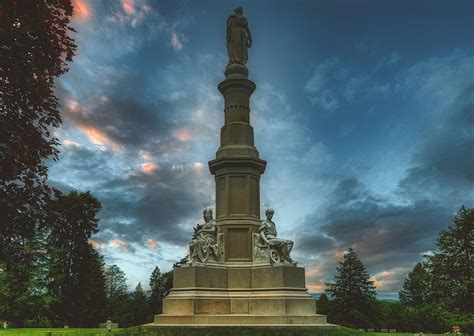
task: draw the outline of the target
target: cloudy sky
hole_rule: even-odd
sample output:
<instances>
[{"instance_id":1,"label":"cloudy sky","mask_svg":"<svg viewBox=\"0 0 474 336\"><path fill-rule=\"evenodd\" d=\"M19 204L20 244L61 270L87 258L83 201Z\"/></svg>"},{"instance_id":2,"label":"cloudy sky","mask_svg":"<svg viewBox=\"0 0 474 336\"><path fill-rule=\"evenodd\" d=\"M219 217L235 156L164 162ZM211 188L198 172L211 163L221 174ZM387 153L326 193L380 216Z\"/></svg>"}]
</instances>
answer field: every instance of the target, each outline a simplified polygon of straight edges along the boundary
<instances>
[{"instance_id":1,"label":"cloudy sky","mask_svg":"<svg viewBox=\"0 0 474 336\"><path fill-rule=\"evenodd\" d=\"M312 292L324 291L324 283L332 280L339 260L349 247L355 248L375 281L379 294L397 293L405 276L426 251L433 249L438 232L447 226L460 205L474 206L474 37L473 1L156 1L136 0L108 1L74 0L77 53L68 73L57 81L57 93L61 98L64 124L57 134L62 144L60 161L49 163L51 182L65 192L71 190L92 191L102 203L100 231L92 241L110 264L115 263L126 272L130 286L146 284L155 265L166 271L185 254L193 226L201 220L203 207L214 205L214 182L206 164L215 157L224 115L222 98L215 86L222 80L227 59L225 45L225 20L235 6L243 5L255 42L249 53L250 77L258 86L251 100L251 120L255 130L256 146L269 165L261 180L262 208L273 206L280 235L295 240L294 256L307 271L307 285Z\"/></svg>"}]
</instances>

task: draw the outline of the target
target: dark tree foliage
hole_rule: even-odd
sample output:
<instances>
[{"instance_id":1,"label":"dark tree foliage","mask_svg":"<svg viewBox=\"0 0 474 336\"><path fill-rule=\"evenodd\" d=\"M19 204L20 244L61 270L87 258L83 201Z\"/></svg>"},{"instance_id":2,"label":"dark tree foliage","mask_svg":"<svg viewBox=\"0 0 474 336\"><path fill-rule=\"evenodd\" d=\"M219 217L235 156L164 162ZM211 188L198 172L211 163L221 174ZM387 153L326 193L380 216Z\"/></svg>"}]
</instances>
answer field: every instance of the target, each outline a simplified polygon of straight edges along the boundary
<instances>
[{"instance_id":1,"label":"dark tree foliage","mask_svg":"<svg viewBox=\"0 0 474 336\"><path fill-rule=\"evenodd\" d=\"M328 296L324 293L323 292L317 300L317 313L319 314L328 315L329 313L329 307L330 305Z\"/></svg>"},{"instance_id":2,"label":"dark tree foliage","mask_svg":"<svg viewBox=\"0 0 474 336\"><path fill-rule=\"evenodd\" d=\"M149 301L150 303L150 310L152 315L161 314L163 309L163 300L168 293L172 287L173 277L173 271L162 273L158 267L155 267L151 275L149 284L151 289L151 293Z\"/></svg>"},{"instance_id":3,"label":"dark tree foliage","mask_svg":"<svg viewBox=\"0 0 474 336\"><path fill-rule=\"evenodd\" d=\"M462 312L474 312L474 209L462 206L454 217L453 222L447 229L441 232L437 241L437 250L431 255L426 255L427 261L427 269L430 274L430 283L428 297L430 302L446 304L454 310Z\"/></svg>"},{"instance_id":4,"label":"dark tree foliage","mask_svg":"<svg viewBox=\"0 0 474 336\"><path fill-rule=\"evenodd\" d=\"M61 195L48 206L48 220L51 226L51 231L47 238L47 253L49 257L48 288L49 292L54 298L54 302L51 308L52 319L56 325L68 324L72 326L95 325L104 317L105 303L105 281L103 273L103 258L89 245L89 240L93 234L98 232L98 220L97 215L101 208L99 201L88 192L82 193L73 191L66 195Z\"/></svg>"},{"instance_id":5,"label":"dark tree foliage","mask_svg":"<svg viewBox=\"0 0 474 336\"><path fill-rule=\"evenodd\" d=\"M151 289L151 294L149 300L150 309L152 314L158 314L162 313L163 286L161 282L162 274L158 266L156 266L152 273L150 277L149 285Z\"/></svg>"},{"instance_id":6,"label":"dark tree foliage","mask_svg":"<svg viewBox=\"0 0 474 336\"><path fill-rule=\"evenodd\" d=\"M428 288L429 280L429 275L426 270L424 265L422 263L418 263L414 268L412 272L410 272L405 280L402 288L399 292L399 298L401 303L411 306L419 306L426 303L427 292Z\"/></svg>"},{"instance_id":7,"label":"dark tree foliage","mask_svg":"<svg viewBox=\"0 0 474 336\"><path fill-rule=\"evenodd\" d=\"M149 320L149 309L148 300L142 287L140 282L136 287L134 291L131 295L130 304L130 310L129 310L131 314L130 325L136 326L137 325L141 325L146 323L150 323L154 320Z\"/></svg>"},{"instance_id":8,"label":"dark tree foliage","mask_svg":"<svg viewBox=\"0 0 474 336\"><path fill-rule=\"evenodd\" d=\"M45 224L42 208L51 195L51 190L47 185L47 168L45 160L49 158L58 159L58 141L52 134L52 130L61 124L58 99L54 93L54 80L67 71L67 63L71 62L76 47L71 36L70 18L73 13L73 8L70 0L32 1L5 0L0 3L0 165L0 212L2 219L0 223L0 262L15 262L23 257L29 240L33 238L38 227Z\"/></svg>"},{"instance_id":9,"label":"dark tree foliage","mask_svg":"<svg viewBox=\"0 0 474 336\"><path fill-rule=\"evenodd\" d=\"M125 273L116 265L113 265L106 267L105 272L106 287L107 309L108 318L112 319L112 321L117 322L122 326L129 326L130 322L129 313L130 299L127 286Z\"/></svg>"},{"instance_id":10,"label":"dark tree foliage","mask_svg":"<svg viewBox=\"0 0 474 336\"><path fill-rule=\"evenodd\" d=\"M365 328L370 325L370 317L373 313L376 296L375 288L363 264L355 252L352 248L344 255L344 259L340 264L337 270L334 283L326 283L327 288L326 291L333 299L336 313L332 318L337 322L345 325L354 327Z\"/></svg>"}]
</instances>

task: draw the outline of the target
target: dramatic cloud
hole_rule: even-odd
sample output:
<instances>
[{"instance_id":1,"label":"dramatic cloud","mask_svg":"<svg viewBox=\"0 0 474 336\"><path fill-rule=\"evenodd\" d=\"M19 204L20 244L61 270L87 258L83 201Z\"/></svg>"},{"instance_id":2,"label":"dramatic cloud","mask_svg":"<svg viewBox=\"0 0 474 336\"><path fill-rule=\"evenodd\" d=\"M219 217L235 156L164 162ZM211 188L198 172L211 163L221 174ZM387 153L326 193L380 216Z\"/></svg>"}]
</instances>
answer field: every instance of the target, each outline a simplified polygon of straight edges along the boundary
<instances>
[{"instance_id":1,"label":"dramatic cloud","mask_svg":"<svg viewBox=\"0 0 474 336\"><path fill-rule=\"evenodd\" d=\"M261 181L261 208L273 207L279 234L295 241L294 256L307 270L307 284L311 291L322 291L333 278L338 262L350 246L357 250L381 293L397 293L405 275L421 257L421 253L431 250L438 232L447 225L459 206L474 200L473 81L474 64L470 40L446 38L445 27L449 27L449 36L464 36L463 15L446 25L428 21L422 44L412 29L396 26L401 23L418 25L425 20L401 7L400 13L390 13L387 24L381 27L351 12L351 23L333 14L344 15L339 8L308 3L298 8L282 2L274 5L270 21L264 4L255 3L247 12L254 40L249 56L250 77L258 86L251 100L251 119L260 156L269 162ZM227 61L225 46L225 15L232 12L225 1L206 6L192 2L158 2L142 0L100 1L74 0L77 52L70 70L57 84L57 93L62 103L63 128L55 132L62 144L60 161L49 163L51 182L65 192L90 190L102 203L100 232L89 242L105 256L107 263L117 263L128 274L130 286L146 282L155 265L166 271L186 253L193 226L202 221L202 208L214 205L214 181L206 163L215 157L224 118L222 97L215 86L222 80ZM342 29L322 29L317 23L329 18ZM386 9L374 4L372 10L385 13ZM303 25L288 26L289 19ZM387 27L398 27L395 34Z\"/></svg>"}]
</instances>

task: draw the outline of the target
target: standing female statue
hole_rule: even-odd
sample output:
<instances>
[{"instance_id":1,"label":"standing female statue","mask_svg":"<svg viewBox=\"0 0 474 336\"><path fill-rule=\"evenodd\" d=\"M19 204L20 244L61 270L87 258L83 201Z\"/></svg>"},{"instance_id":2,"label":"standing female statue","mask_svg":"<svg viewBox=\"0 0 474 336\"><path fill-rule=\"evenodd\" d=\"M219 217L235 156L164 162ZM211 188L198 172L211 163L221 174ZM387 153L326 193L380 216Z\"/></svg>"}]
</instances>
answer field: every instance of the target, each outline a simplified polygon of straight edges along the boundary
<instances>
[{"instance_id":1,"label":"standing female statue","mask_svg":"<svg viewBox=\"0 0 474 336\"><path fill-rule=\"evenodd\" d=\"M243 16L243 7L239 7L234 10L234 14L229 16L227 20L227 48L229 59L229 64L236 63L243 64L247 64L248 57L247 48L250 48L252 44L251 34L248 26L248 22L245 16Z\"/></svg>"},{"instance_id":2,"label":"standing female statue","mask_svg":"<svg viewBox=\"0 0 474 336\"><path fill-rule=\"evenodd\" d=\"M206 209L203 211L203 215L205 223L201 225L198 224L194 231L193 239L189 243L190 252L189 257L191 262L197 262L206 263L210 255L213 255L216 259L218 255L217 236L217 231L218 229L216 221L213 218L213 213L211 209Z\"/></svg>"}]
</instances>

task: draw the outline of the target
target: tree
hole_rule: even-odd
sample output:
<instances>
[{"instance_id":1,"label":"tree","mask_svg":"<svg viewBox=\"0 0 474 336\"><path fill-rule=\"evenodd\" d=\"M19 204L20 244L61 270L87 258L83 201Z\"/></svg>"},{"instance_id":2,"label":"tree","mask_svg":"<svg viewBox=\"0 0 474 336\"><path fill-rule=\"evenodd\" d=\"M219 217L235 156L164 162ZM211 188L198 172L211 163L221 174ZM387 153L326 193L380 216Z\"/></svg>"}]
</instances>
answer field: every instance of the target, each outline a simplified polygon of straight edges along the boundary
<instances>
[{"instance_id":1,"label":"tree","mask_svg":"<svg viewBox=\"0 0 474 336\"><path fill-rule=\"evenodd\" d=\"M328 296L324 293L323 292L317 300L317 311L319 314L328 315L329 313L330 302Z\"/></svg>"},{"instance_id":2,"label":"tree","mask_svg":"<svg viewBox=\"0 0 474 336\"><path fill-rule=\"evenodd\" d=\"M454 217L453 222L447 229L441 232L437 241L437 250L430 255L426 255L427 261L427 269L430 274L430 283L428 296L429 302L440 303L444 303L453 309L460 312L474 312L474 209L462 206Z\"/></svg>"},{"instance_id":3,"label":"tree","mask_svg":"<svg viewBox=\"0 0 474 336\"><path fill-rule=\"evenodd\" d=\"M47 223L44 218L42 209L53 193L47 184L47 168L45 160L49 158L58 159L58 141L52 134L52 129L59 127L61 123L58 100L54 93L54 80L67 71L67 63L71 62L76 47L70 33L74 31L70 26L70 18L73 13L73 8L70 0L40 1L27 2L7 0L1 2L0 39L2 46L0 50L0 211L2 217L0 224L0 263L15 263L27 253L25 245L35 236L35 232Z\"/></svg>"},{"instance_id":4,"label":"tree","mask_svg":"<svg viewBox=\"0 0 474 336\"><path fill-rule=\"evenodd\" d=\"M412 272L410 272L404 282L403 287L399 292L399 298L401 303L408 305L413 307L422 305L426 302L427 290L429 279L429 275L426 270L422 263L417 263Z\"/></svg>"},{"instance_id":5,"label":"tree","mask_svg":"<svg viewBox=\"0 0 474 336\"><path fill-rule=\"evenodd\" d=\"M52 307L52 316L57 325L67 324L75 326L96 325L100 319L104 317L105 299L105 279L103 273L103 259L90 245L89 240L93 234L98 233L98 213L101 208L100 202L88 192L82 194L72 190L68 195L61 195L49 204L47 211L51 229L47 238L47 252L49 259L48 288L55 301Z\"/></svg>"},{"instance_id":6,"label":"tree","mask_svg":"<svg viewBox=\"0 0 474 336\"><path fill-rule=\"evenodd\" d=\"M165 273L161 273L159 267L155 267L150 278L149 284L151 289L150 304L150 308L151 314L158 314L162 313L163 309L163 301L168 292L172 288L173 274L172 270Z\"/></svg>"},{"instance_id":7,"label":"tree","mask_svg":"<svg viewBox=\"0 0 474 336\"><path fill-rule=\"evenodd\" d=\"M51 134L61 123L57 99L54 93L54 80L67 71L67 63L71 62L76 47L70 35L72 31L69 19L73 13L71 0L41 1L30 2L7 0L0 3L0 39L2 46L0 50L0 250L0 268L2 272L2 290L0 294L0 313L17 326L28 325L43 326L48 324L45 314L49 305L49 300L45 291L43 258L37 258L43 255L41 240L47 224L44 208L53 195L53 191L47 184L47 168L45 160L49 158L58 159L58 140Z\"/></svg>"},{"instance_id":8,"label":"tree","mask_svg":"<svg viewBox=\"0 0 474 336\"><path fill-rule=\"evenodd\" d=\"M126 282L126 278L125 273L115 264L105 268L106 290L108 319L109 317L113 321L117 321L121 326L129 326L129 316L128 312L129 306L129 301L128 288Z\"/></svg>"},{"instance_id":9,"label":"tree","mask_svg":"<svg viewBox=\"0 0 474 336\"><path fill-rule=\"evenodd\" d=\"M374 283L370 279L365 267L358 257L354 250L351 247L348 252L344 254L344 260L337 269L338 274L336 274L334 283L326 283L327 288L326 291L332 298L334 302L334 311L338 313L333 317L339 323L354 327L365 328L369 326L370 316L373 312L376 299L376 295Z\"/></svg>"},{"instance_id":10,"label":"tree","mask_svg":"<svg viewBox=\"0 0 474 336\"><path fill-rule=\"evenodd\" d=\"M140 282L136 287L134 291L131 296L130 308L131 316L132 317L130 323L132 325L140 325L149 322L149 310L148 301Z\"/></svg>"},{"instance_id":11,"label":"tree","mask_svg":"<svg viewBox=\"0 0 474 336\"><path fill-rule=\"evenodd\" d=\"M158 266L156 266L151 275L149 285L151 289L150 301L150 309L152 314L158 314L162 313L162 306L163 292L164 288L161 281L162 279L162 275L160 270Z\"/></svg>"}]
</instances>

